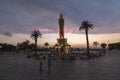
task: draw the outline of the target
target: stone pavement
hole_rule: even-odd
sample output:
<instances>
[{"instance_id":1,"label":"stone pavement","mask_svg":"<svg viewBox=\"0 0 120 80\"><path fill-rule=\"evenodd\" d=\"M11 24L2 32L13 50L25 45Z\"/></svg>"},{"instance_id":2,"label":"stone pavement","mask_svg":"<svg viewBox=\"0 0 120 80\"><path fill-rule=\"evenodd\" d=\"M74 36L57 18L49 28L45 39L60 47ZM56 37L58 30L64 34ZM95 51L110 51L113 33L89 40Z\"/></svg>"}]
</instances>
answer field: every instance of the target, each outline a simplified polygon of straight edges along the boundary
<instances>
[{"instance_id":1,"label":"stone pavement","mask_svg":"<svg viewBox=\"0 0 120 80\"><path fill-rule=\"evenodd\" d=\"M25 54L19 54L12 56L14 55L0 55L0 80L120 80L120 52L116 51L111 51L107 53L107 55L102 57L98 59L90 60L81 60L78 58L72 62L68 60L60 60L62 59L51 60L51 65L48 69L48 65L47 60L45 61L43 61L43 70L41 73L39 70L40 68L39 61L32 58L27 58ZM51 68L50 73L49 70Z\"/></svg>"}]
</instances>

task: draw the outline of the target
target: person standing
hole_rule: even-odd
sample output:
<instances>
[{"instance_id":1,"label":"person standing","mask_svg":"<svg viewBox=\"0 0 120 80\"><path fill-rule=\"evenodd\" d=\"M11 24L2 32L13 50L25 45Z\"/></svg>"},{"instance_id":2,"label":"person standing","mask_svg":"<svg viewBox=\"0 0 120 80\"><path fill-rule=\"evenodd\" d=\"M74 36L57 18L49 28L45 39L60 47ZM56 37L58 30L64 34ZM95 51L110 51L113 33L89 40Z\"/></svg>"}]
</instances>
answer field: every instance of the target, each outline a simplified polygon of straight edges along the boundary
<instances>
[{"instance_id":1,"label":"person standing","mask_svg":"<svg viewBox=\"0 0 120 80\"><path fill-rule=\"evenodd\" d=\"M48 73L51 73L51 55L49 53L48 58L48 62L47 60L48 64Z\"/></svg>"}]
</instances>

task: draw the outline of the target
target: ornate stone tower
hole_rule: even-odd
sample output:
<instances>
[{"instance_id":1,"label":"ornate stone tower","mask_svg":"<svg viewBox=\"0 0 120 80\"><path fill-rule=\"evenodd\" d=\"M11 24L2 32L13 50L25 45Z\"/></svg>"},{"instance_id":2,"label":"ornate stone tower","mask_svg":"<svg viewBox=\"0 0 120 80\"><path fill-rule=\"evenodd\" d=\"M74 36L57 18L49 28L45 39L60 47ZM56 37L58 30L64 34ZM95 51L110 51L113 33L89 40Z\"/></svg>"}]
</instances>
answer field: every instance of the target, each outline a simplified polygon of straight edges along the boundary
<instances>
[{"instance_id":1,"label":"ornate stone tower","mask_svg":"<svg viewBox=\"0 0 120 80\"><path fill-rule=\"evenodd\" d=\"M60 14L60 17L58 21L59 23L59 38L57 40L57 46L58 52L62 55L68 54L69 53L70 45L68 45L67 40L67 38L64 38L64 18L62 14Z\"/></svg>"}]
</instances>

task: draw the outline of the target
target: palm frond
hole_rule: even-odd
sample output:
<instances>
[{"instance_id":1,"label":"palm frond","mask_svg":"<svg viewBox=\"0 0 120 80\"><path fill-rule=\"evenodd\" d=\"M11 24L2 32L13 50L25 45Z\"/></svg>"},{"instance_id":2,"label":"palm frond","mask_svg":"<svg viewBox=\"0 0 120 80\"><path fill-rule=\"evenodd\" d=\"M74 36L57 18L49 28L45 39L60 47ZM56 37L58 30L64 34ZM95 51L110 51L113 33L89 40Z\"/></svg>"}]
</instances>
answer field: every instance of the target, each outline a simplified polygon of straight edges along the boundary
<instances>
[{"instance_id":1,"label":"palm frond","mask_svg":"<svg viewBox=\"0 0 120 80\"><path fill-rule=\"evenodd\" d=\"M33 39L41 37L39 38L41 38L42 36L41 32L39 30L35 30L31 32L31 36L29 36Z\"/></svg>"},{"instance_id":2,"label":"palm frond","mask_svg":"<svg viewBox=\"0 0 120 80\"><path fill-rule=\"evenodd\" d=\"M85 22L85 20L81 23L81 27L80 25L79 30L84 30L85 29L89 30L93 29L93 24L91 24L87 19Z\"/></svg>"}]
</instances>

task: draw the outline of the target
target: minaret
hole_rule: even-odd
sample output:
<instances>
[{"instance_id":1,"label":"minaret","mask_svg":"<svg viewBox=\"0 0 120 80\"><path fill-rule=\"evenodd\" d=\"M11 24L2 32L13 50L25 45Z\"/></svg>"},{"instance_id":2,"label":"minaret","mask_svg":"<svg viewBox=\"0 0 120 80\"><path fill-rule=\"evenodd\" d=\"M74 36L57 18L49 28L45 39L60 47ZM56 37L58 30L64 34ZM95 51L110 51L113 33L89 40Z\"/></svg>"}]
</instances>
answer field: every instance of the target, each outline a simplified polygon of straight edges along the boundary
<instances>
[{"instance_id":1,"label":"minaret","mask_svg":"<svg viewBox=\"0 0 120 80\"><path fill-rule=\"evenodd\" d=\"M59 23L59 33L60 39L64 39L64 18L62 14L60 14Z\"/></svg>"}]
</instances>

